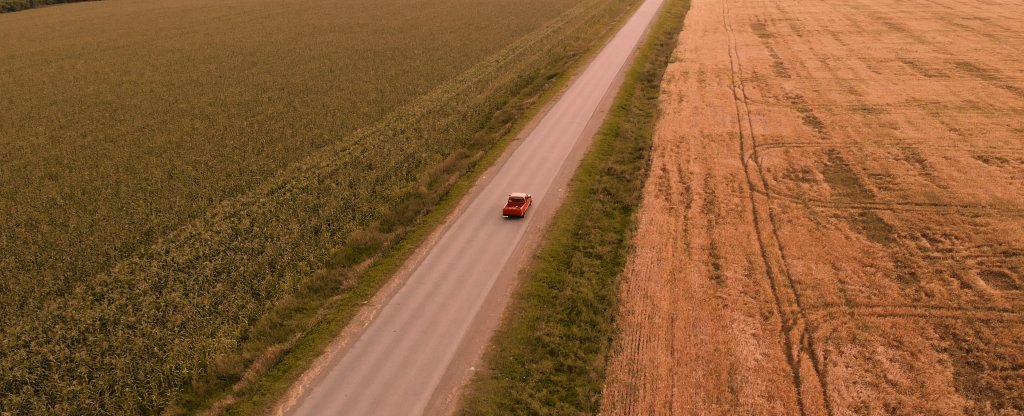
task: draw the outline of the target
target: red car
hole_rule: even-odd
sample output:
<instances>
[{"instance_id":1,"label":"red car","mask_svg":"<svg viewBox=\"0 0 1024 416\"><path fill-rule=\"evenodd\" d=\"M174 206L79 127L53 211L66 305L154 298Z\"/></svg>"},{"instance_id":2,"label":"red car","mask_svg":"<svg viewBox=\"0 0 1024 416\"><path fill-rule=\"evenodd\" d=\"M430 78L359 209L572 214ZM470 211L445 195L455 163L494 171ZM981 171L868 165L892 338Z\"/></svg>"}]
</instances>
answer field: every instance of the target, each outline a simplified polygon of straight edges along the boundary
<instances>
[{"instance_id":1,"label":"red car","mask_svg":"<svg viewBox=\"0 0 1024 416\"><path fill-rule=\"evenodd\" d=\"M502 215L508 217L524 217L528 209L532 203L532 196L525 193L510 193L508 200L502 211Z\"/></svg>"}]
</instances>

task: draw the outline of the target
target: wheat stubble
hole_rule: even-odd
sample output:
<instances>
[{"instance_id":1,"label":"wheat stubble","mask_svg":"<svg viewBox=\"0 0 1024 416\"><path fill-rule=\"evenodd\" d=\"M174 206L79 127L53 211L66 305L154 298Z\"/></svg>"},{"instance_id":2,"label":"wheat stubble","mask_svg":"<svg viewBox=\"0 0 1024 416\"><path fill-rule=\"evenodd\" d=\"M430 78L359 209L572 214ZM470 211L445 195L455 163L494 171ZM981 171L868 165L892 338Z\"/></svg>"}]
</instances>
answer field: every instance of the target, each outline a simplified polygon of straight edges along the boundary
<instances>
[{"instance_id":1,"label":"wheat stubble","mask_svg":"<svg viewBox=\"0 0 1024 416\"><path fill-rule=\"evenodd\" d=\"M666 72L661 99L662 114L655 135L651 174L645 186L634 253L624 273L619 329L603 400L604 414L1013 414L1024 411L1024 145L1024 67L1017 58L1024 43L1024 5L991 1L798 1L694 0L674 60Z\"/></svg>"}]
</instances>

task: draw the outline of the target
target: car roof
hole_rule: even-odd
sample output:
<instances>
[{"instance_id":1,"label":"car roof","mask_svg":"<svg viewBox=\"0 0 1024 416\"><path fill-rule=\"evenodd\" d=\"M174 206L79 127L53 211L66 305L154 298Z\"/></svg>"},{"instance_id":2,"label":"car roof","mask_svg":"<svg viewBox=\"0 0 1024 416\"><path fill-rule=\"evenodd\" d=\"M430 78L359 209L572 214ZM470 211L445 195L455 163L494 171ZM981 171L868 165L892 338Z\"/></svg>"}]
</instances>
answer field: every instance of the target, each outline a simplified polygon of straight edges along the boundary
<instances>
[{"instance_id":1,"label":"car roof","mask_svg":"<svg viewBox=\"0 0 1024 416\"><path fill-rule=\"evenodd\" d=\"M520 192L514 192L509 195L509 197L527 198L528 194Z\"/></svg>"}]
</instances>

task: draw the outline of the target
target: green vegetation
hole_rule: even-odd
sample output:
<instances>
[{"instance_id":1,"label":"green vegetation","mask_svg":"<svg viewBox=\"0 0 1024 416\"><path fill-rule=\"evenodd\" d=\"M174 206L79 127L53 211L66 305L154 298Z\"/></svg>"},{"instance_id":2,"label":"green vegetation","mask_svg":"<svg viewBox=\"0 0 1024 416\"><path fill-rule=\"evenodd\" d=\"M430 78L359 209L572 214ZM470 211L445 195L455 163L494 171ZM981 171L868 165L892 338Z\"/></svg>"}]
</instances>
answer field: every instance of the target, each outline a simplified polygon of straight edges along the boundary
<instances>
[{"instance_id":1,"label":"green vegetation","mask_svg":"<svg viewBox=\"0 0 1024 416\"><path fill-rule=\"evenodd\" d=\"M410 7L401 1L303 1L299 4L252 0L227 6L195 0L172 4L117 2L72 14L59 7L41 13L0 15L0 74L6 82L0 105L0 303L0 409L18 414L134 414L199 408L242 378L244 371L268 367L312 327L314 333L345 319L346 312L329 314L328 324L317 324L324 304L349 312L387 278L387 265L364 272L368 263L396 245L478 159L512 128L515 119L634 2L627 0L493 1L447 0Z\"/></svg>"},{"instance_id":2,"label":"green vegetation","mask_svg":"<svg viewBox=\"0 0 1024 416\"><path fill-rule=\"evenodd\" d=\"M669 0L632 66L607 121L571 183L568 198L559 211L534 263L525 274L524 282L485 358L486 367L471 381L459 410L464 415L531 414L597 414L599 407L607 357L613 336L619 284L618 276L622 273L629 247L628 243L649 165L649 154L657 112L661 78L668 63L689 4L688 0Z\"/></svg>"},{"instance_id":3,"label":"green vegetation","mask_svg":"<svg viewBox=\"0 0 1024 416\"><path fill-rule=\"evenodd\" d=\"M289 343L289 351L256 384L238 383L233 388L241 393L221 398L220 403L227 403L228 414L243 415L266 413L293 383L297 380L359 310L406 262L408 258L451 213L480 177L502 154L507 145L520 133L522 129L569 80L576 67L585 62L587 56L603 44L596 32L582 31L566 43L571 54L551 55L547 64L536 74L544 74L539 78L532 78L503 109L494 114L485 128L477 133L477 137L492 136L496 143L478 158L469 170L456 179L435 205L391 247L387 248L373 258L368 270L360 274L353 287L329 299L319 310L308 330L297 335L295 344ZM614 34L615 25L607 24L629 16L629 11L636 1L616 3L601 10L600 14L588 15L586 26L591 29L604 27L604 35Z\"/></svg>"},{"instance_id":4,"label":"green vegetation","mask_svg":"<svg viewBox=\"0 0 1024 416\"><path fill-rule=\"evenodd\" d=\"M0 0L0 13L5 13L23 10L50 5L86 1L96 1L94 0Z\"/></svg>"}]
</instances>

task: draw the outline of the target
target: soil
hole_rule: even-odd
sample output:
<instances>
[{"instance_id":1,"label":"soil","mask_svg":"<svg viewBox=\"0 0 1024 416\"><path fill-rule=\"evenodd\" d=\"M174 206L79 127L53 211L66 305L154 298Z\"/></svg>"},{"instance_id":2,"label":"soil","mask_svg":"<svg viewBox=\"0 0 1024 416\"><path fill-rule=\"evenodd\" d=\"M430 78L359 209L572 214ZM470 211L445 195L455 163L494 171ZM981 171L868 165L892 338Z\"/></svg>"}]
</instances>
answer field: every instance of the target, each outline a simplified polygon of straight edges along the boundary
<instances>
[{"instance_id":1,"label":"soil","mask_svg":"<svg viewBox=\"0 0 1024 416\"><path fill-rule=\"evenodd\" d=\"M619 327L603 397L603 415L698 414L907 415L1024 414L1024 60L1024 3L994 0L759 0L694 0L664 81L650 177L645 185L634 251L623 280Z\"/></svg>"}]
</instances>

